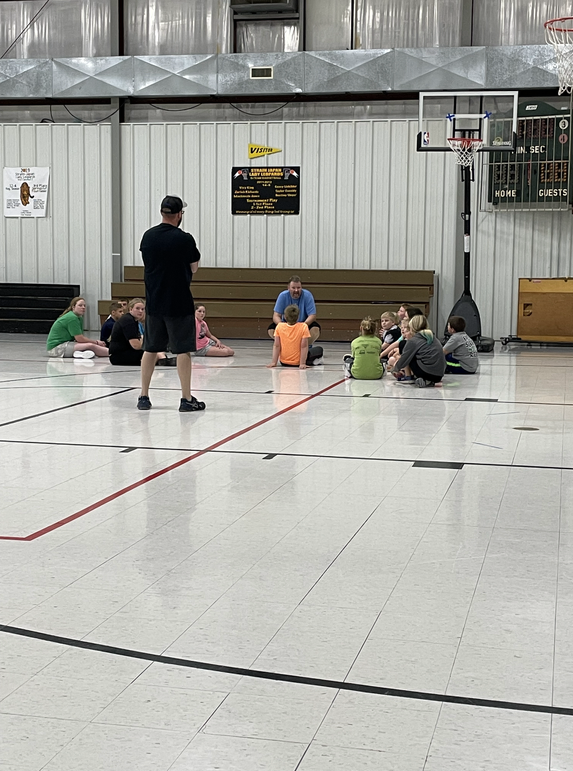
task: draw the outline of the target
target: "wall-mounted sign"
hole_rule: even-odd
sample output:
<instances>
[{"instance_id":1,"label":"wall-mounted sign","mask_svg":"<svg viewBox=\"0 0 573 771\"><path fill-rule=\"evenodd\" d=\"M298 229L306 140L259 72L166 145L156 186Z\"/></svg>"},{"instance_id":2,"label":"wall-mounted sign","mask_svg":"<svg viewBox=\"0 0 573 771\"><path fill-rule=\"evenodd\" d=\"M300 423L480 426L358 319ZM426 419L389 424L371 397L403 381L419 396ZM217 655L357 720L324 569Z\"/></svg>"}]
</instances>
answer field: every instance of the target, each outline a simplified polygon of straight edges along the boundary
<instances>
[{"instance_id":1,"label":"wall-mounted sign","mask_svg":"<svg viewBox=\"0 0 573 771\"><path fill-rule=\"evenodd\" d=\"M300 214L300 167L294 167L254 167L246 168L232 167L232 214Z\"/></svg>"},{"instance_id":2,"label":"wall-mounted sign","mask_svg":"<svg viewBox=\"0 0 573 771\"><path fill-rule=\"evenodd\" d=\"M4 217L11 217L28 218L35 217L45 217L46 215L49 180L49 167L11 168L5 167L3 176L4 194Z\"/></svg>"},{"instance_id":3,"label":"wall-mounted sign","mask_svg":"<svg viewBox=\"0 0 573 771\"><path fill-rule=\"evenodd\" d=\"M249 159L262 157L268 155L278 153L283 151L278 148L274 148L255 144L249 144L248 155Z\"/></svg>"}]
</instances>

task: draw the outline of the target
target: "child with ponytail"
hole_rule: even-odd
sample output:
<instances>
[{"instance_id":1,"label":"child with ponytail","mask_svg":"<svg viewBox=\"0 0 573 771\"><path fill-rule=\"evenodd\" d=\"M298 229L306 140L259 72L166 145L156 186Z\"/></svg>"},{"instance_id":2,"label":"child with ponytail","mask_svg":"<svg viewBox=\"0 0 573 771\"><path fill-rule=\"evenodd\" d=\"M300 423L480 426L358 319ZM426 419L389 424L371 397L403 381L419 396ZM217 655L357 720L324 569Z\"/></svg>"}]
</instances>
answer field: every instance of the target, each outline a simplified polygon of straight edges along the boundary
<instances>
[{"instance_id":1,"label":"child with ponytail","mask_svg":"<svg viewBox=\"0 0 573 771\"><path fill-rule=\"evenodd\" d=\"M350 378L370 380L379 379L383 376L383 366L380 360L382 342L377 333L376 322L369 317L362 319L360 327L360 336L354 339L351 344L352 354L344 357L345 377Z\"/></svg>"}]
</instances>

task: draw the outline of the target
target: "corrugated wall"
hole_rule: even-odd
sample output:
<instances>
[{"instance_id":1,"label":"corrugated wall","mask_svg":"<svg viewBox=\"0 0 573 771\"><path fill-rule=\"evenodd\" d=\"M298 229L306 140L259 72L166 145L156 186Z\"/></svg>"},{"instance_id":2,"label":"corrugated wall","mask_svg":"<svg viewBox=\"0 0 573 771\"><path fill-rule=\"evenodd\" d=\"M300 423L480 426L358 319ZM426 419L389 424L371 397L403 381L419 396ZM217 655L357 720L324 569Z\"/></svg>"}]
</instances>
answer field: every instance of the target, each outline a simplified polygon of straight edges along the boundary
<instances>
[{"instance_id":1,"label":"corrugated wall","mask_svg":"<svg viewBox=\"0 0 573 771\"><path fill-rule=\"evenodd\" d=\"M573 219L570 212L505 212L493 213L479 212L475 220L473 251L475 255L474 261L475 296L478 301L484 332L490 334L491 329L496 338L510 334L515 334L517 326L518 279L522 277L564 277L573 275ZM477 213L477 202L473 208Z\"/></svg>"},{"instance_id":2,"label":"corrugated wall","mask_svg":"<svg viewBox=\"0 0 573 771\"><path fill-rule=\"evenodd\" d=\"M0 217L0 282L75 283L80 285L89 305L88 326L99 325L95 307L98 299L108 297L111 279L111 199L110 126L64 125L47 124L25 125L0 125L0 155L3 167L50 166L50 183L47 214L45 218L24 219Z\"/></svg>"},{"instance_id":3,"label":"corrugated wall","mask_svg":"<svg viewBox=\"0 0 573 771\"><path fill-rule=\"evenodd\" d=\"M454 301L454 277L456 210L456 168L449 156L438 154L419 155L415 151L416 122L402 120L371 120L363 121L274 122L122 125L123 232L122 255L125 264L140 264L139 245L142 232L159 221L158 208L164 193L182 195L189 205L182 225L196 236L205 265L232 267L284 267L291 268L434 269L439 277L440 305L446 314ZM301 216L231 216L231 169L232 165L301 165ZM247 155L249 142L280 148L284 152L250 162Z\"/></svg>"}]
</instances>

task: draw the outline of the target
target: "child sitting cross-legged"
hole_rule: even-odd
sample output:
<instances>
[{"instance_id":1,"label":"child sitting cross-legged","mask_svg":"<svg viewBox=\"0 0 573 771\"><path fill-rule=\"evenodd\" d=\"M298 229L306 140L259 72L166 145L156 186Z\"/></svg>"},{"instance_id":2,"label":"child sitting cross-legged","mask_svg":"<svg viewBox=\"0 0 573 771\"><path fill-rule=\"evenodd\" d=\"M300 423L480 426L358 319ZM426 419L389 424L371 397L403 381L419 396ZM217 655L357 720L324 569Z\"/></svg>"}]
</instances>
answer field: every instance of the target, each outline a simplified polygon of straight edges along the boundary
<instances>
[{"instance_id":1,"label":"child sitting cross-legged","mask_svg":"<svg viewBox=\"0 0 573 771\"><path fill-rule=\"evenodd\" d=\"M402 354L394 367L393 375L398 381L415 383L419 387L430 387L441 381L445 371L446 364L445 357L440 341L435 338L432 331L428 328L426 316L416 315L410 320L410 330L413 336L406 342Z\"/></svg>"},{"instance_id":2,"label":"child sitting cross-legged","mask_svg":"<svg viewBox=\"0 0 573 771\"><path fill-rule=\"evenodd\" d=\"M284 311L285 322L279 323L274 332L274 344L271 364L265 365L270 368L276 367L279 363L283 366L298 367L305 370L309 365L323 364L323 350L321 346L314 346L309 349L310 332L306 322L298 322L299 314L299 308L295 305L289 305Z\"/></svg>"},{"instance_id":3,"label":"child sitting cross-legged","mask_svg":"<svg viewBox=\"0 0 573 771\"><path fill-rule=\"evenodd\" d=\"M476 346L472 339L465 333L466 323L465 318L458 316L451 316L448 321L448 331L451 335L445 344L443 349L446 356L446 374L473 374L477 372L479 361L478 354Z\"/></svg>"},{"instance_id":4,"label":"child sitting cross-legged","mask_svg":"<svg viewBox=\"0 0 573 771\"><path fill-rule=\"evenodd\" d=\"M344 356L345 377L350 378L371 380L381 378L384 372L380 357L382 342L376 334L376 322L369 317L362 319L360 327L360 336L354 339L351 344L352 355Z\"/></svg>"}]
</instances>

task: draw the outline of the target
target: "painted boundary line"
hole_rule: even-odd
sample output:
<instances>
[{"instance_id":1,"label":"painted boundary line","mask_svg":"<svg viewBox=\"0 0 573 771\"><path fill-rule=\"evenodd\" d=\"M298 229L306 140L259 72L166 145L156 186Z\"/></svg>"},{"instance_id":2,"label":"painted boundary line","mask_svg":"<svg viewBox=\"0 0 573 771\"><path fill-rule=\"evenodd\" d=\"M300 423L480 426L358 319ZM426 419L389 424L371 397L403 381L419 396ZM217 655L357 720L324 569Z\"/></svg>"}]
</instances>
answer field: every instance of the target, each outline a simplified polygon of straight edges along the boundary
<instances>
[{"instance_id":1,"label":"painted boundary line","mask_svg":"<svg viewBox=\"0 0 573 771\"><path fill-rule=\"evenodd\" d=\"M15 424L61 411L107 398L136 390L136 387L129 387L122 390L92 398L84 400L60 407L47 410L43 412L26 416L2 423L0 423L0 428L9 426Z\"/></svg>"},{"instance_id":2,"label":"painted boundary line","mask_svg":"<svg viewBox=\"0 0 573 771\"><path fill-rule=\"evenodd\" d=\"M417 467L440 468L459 470L466 466L516 469L573 471L573 466L559 465L543 465L519 463L505 463L481 461L440 461L421 459L393 457L340 455L327 454L278 451L272 453L273 457L313 458L331 460L351 460L396 463L409 463ZM73 442L53 442L45 440L30 440L0 439L0 444L36 445L62 447L100 448L115 450L119 452L138 450L158 452L162 451L177 452L201 452L199 449L184 447L148 446L144 445L140 446ZM259 456L265 459L268 455L268 451L216 449L212 450L208 448L202 451L206 453L254 456ZM495 446L474 442L480 446L491 447Z\"/></svg>"},{"instance_id":3,"label":"painted boundary line","mask_svg":"<svg viewBox=\"0 0 573 771\"><path fill-rule=\"evenodd\" d=\"M261 670L230 666L168 656L49 634L34 630L0 624L0 632L102 653L186 668L217 672L259 679L292 683L345 691L350 691L423 701L455 704L496 709L548 714L573 716L573 707L565 707L469 697L393 688L366 684L309 677Z\"/></svg>"},{"instance_id":4,"label":"painted boundary line","mask_svg":"<svg viewBox=\"0 0 573 771\"><path fill-rule=\"evenodd\" d=\"M343 378L313 394L255 423L228 436L197 452L115 492L75 513L41 529L27 536L0 536L0 540L19 541L30 542L59 528L93 511L131 491L140 487L184 465L197 458L202 456L264 424L317 397L337 386L345 382ZM97 397L92 401L107 397Z\"/></svg>"}]
</instances>

